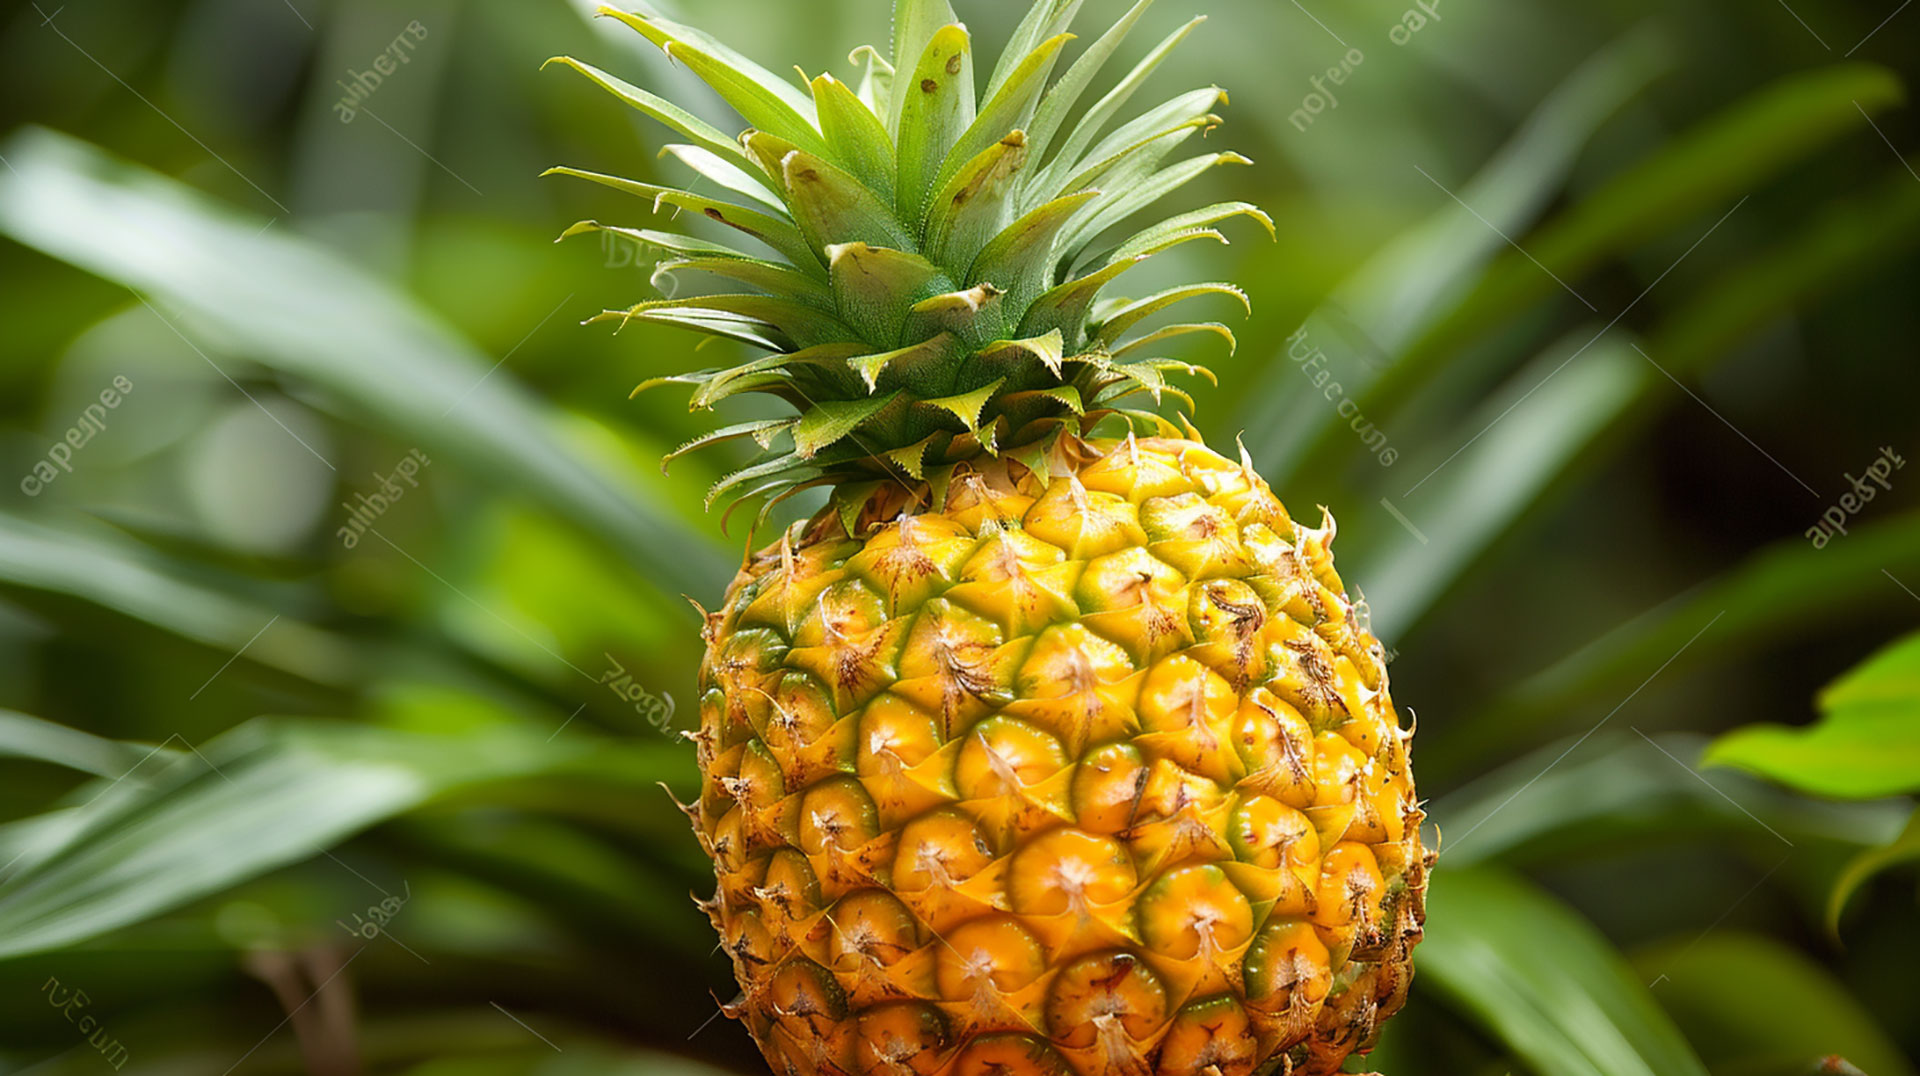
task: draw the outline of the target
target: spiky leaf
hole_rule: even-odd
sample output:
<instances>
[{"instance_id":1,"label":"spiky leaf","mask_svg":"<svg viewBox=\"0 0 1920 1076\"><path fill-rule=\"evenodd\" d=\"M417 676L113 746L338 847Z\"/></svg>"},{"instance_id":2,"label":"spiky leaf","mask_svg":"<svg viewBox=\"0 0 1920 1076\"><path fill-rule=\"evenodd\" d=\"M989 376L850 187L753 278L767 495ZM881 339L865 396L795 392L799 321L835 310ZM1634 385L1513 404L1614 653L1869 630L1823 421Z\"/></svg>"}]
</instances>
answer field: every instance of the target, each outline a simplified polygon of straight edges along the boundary
<instances>
[{"instance_id":1,"label":"spiky leaf","mask_svg":"<svg viewBox=\"0 0 1920 1076\"><path fill-rule=\"evenodd\" d=\"M1167 375L1205 373L1158 350L1186 334L1232 332L1207 322L1152 329L1149 320L1188 298L1239 292L1224 283L1173 287L1141 300L1100 303L1107 286L1140 261L1193 239L1227 240L1215 226L1234 216L1252 216L1271 231L1271 220L1245 202L1225 202L1138 227L1096 254L1108 231L1216 165L1245 159L1221 153L1167 165L1188 138L1219 123L1220 90L1200 88L1126 118L1121 111L1197 21L1165 38L1076 120L1081 98L1139 23L1150 1L1139 0L1054 82L1081 0L1034 0L976 95L972 41L948 0L896 0L890 62L872 47L855 50L848 61L866 69L855 90L832 75L803 76L801 90L696 30L650 15L615 14L711 85L749 124L735 148L713 126L581 64L576 69L687 137L666 152L752 207L682 190L571 169L563 171L651 199L656 210L679 209L659 231L583 224L568 233L600 230L661 252L654 280L672 299L648 299L598 320L663 322L764 350L765 356L678 380L694 385L696 407L748 392L779 396L800 411L793 450L776 449L715 487L715 498L764 498L768 506L814 484L867 483L877 472L939 488L973 456L1015 449L1031 456L1038 439L1119 416L1140 430L1178 431L1122 398L1184 399ZM706 238L674 235L704 216L761 239L777 256L764 258ZM760 435L771 446L787 427L760 419L724 430L720 441Z\"/></svg>"}]
</instances>

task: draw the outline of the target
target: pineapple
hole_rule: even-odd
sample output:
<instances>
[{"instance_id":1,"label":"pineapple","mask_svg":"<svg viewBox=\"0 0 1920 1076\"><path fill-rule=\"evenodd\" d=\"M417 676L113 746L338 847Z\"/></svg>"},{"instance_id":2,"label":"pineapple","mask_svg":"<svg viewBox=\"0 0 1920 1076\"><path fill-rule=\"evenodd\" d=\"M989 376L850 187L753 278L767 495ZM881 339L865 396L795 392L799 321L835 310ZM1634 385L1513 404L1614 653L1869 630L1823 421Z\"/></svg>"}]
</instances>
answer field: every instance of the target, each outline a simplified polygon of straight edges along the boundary
<instances>
[{"instance_id":1,"label":"pineapple","mask_svg":"<svg viewBox=\"0 0 1920 1076\"><path fill-rule=\"evenodd\" d=\"M823 486L826 506L745 562L720 611L706 615L697 753L703 788L688 812L716 868L718 890L704 903L743 990L732 1004L777 1074L820 1074L1333 1074L1405 1000L1422 923L1427 867L1404 730L1390 698L1381 647L1332 566L1333 522L1298 523L1241 454L1229 459L1140 402L1185 397L1166 375L1204 372L1158 353L1171 338L1231 331L1210 322L1150 327L1170 307L1207 296L1245 297L1228 283L1187 284L1130 301L1105 295L1128 269L1240 216L1273 227L1253 205L1220 203L1128 232L1119 225L1235 153L1166 162L1180 145L1217 124L1220 89L1192 91L1107 130L1130 96L1199 19L1175 32L1090 107L1080 99L1152 1L1141 0L1056 78L1080 0L1035 2L978 91L970 36L945 0L898 0L890 61L866 47L857 89L823 73L803 93L700 31L657 17L606 9L708 83L752 126L736 141L678 106L574 59L561 61L686 138L668 151L727 197L557 168L735 230L754 244L583 222L567 232L612 231L659 251L676 296L601 315L676 325L753 345L763 358L681 377L701 408L742 392L778 396L796 414L728 426L679 449L750 437L765 451L716 485L709 499L771 506Z\"/></svg>"}]
</instances>

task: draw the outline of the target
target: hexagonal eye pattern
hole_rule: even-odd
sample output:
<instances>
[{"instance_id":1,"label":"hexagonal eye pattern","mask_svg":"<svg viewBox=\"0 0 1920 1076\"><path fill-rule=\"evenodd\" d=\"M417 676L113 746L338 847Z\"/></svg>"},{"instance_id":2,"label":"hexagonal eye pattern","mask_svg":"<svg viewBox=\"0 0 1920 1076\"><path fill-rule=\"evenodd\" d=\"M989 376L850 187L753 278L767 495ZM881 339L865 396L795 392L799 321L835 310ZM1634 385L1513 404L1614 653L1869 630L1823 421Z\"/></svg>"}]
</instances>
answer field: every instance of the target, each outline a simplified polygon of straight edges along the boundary
<instances>
[{"instance_id":1,"label":"hexagonal eye pattern","mask_svg":"<svg viewBox=\"0 0 1920 1076\"><path fill-rule=\"evenodd\" d=\"M955 476L941 510L902 516L850 540L836 516L819 518L748 561L711 633L701 672L701 797L694 816L721 883L709 909L745 993L735 1007L779 1073L1166 1074L1332 1073L1403 1000L1422 920L1426 864L1406 741L1388 691L1381 649L1348 602L1327 550L1332 530L1300 527L1253 472L1189 440L1090 441L1085 460L1048 480L1004 462Z\"/></svg>"}]
</instances>

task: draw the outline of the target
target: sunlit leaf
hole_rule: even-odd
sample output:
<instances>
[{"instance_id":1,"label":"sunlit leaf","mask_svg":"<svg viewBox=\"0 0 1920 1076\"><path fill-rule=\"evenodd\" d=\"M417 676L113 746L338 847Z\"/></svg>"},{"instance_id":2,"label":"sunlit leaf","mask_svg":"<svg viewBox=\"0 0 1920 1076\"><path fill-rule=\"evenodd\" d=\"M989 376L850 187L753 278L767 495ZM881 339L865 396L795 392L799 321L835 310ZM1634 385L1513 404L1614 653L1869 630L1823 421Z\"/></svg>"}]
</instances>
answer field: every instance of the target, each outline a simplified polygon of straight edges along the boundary
<instances>
[{"instance_id":1,"label":"sunlit leaf","mask_svg":"<svg viewBox=\"0 0 1920 1076\"><path fill-rule=\"evenodd\" d=\"M960 19L948 0L895 0L893 16L893 35L891 57L896 73L893 88L894 97L887 117L890 129L904 133L903 114L912 84L908 76L912 74L933 40L943 29L959 23ZM967 85L971 87L971 75Z\"/></svg>"},{"instance_id":2,"label":"sunlit leaf","mask_svg":"<svg viewBox=\"0 0 1920 1076\"><path fill-rule=\"evenodd\" d=\"M1251 313L1251 306L1244 292L1237 286L1225 283L1201 283L1172 288L1124 305L1101 315L1096 336L1103 342L1110 344L1139 322L1186 300L1211 295L1227 296L1237 301L1243 311Z\"/></svg>"},{"instance_id":3,"label":"sunlit leaf","mask_svg":"<svg viewBox=\"0 0 1920 1076\"><path fill-rule=\"evenodd\" d=\"M1703 761L1706 765L1735 767L1813 794L1846 798L1872 798L1920 791L1920 633L1891 645L1825 689L1820 696L1821 720L1802 729L1773 725L1748 726L1725 735L1709 749Z\"/></svg>"},{"instance_id":4,"label":"sunlit leaf","mask_svg":"<svg viewBox=\"0 0 1920 1076\"><path fill-rule=\"evenodd\" d=\"M569 57L553 57L542 66L561 64L579 72L626 103L712 151L743 165L748 163L737 142L720 130L670 102L591 65Z\"/></svg>"},{"instance_id":5,"label":"sunlit leaf","mask_svg":"<svg viewBox=\"0 0 1920 1076\"><path fill-rule=\"evenodd\" d=\"M1230 151L1196 157L1157 171L1141 180L1117 183L1112 191L1090 203L1061 237L1062 252L1069 258L1075 258L1109 228L1118 225L1137 212L1153 204L1214 168L1225 165L1249 165L1253 162L1239 153Z\"/></svg>"},{"instance_id":6,"label":"sunlit leaf","mask_svg":"<svg viewBox=\"0 0 1920 1076\"><path fill-rule=\"evenodd\" d=\"M963 25L945 25L933 34L917 64L899 61L903 75L895 91L902 101L898 131L898 179L896 208L901 219L916 227L921 220L927 200L952 147L975 118L975 104L973 96L971 40Z\"/></svg>"},{"instance_id":7,"label":"sunlit leaf","mask_svg":"<svg viewBox=\"0 0 1920 1076\"><path fill-rule=\"evenodd\" d=\"M1025 69L1033 51L1065 31L1073 21L1085 0L1039 0L1032 5L1007 42L982 93L982 99L992 100L1009 81L1018 79Z\"/></svg>"},{"instance_id":8,"label":"sunlit leaf","mask_svg":"<svg viewBox=\"0 0 1920 1076\"><path fill-rule=\"evenodd\" d=\"M1047 197L1058 191L1063 180L1078 166L1087 150L1124 105L1175 48L1205 20L1205 16L1196 16L1163 40L1109 91L1073 123L1069 133L1045 168L1030 181L1032 189ZM1059 122L1060 117L1051 117L1053 122Z\"/></svg>"},{"instance_id":9,"label":"sunlit leaf","mask_svg":"<svg viewBox=\"0 0 1920 1076\"><path fill-rule=\"evenodd\" d=\"M1064 191L1072 191L1095 186L1114 187L1124 183L1126 177L1147 174L1184 140L1167 137L1176 133L1202 130L1219 121L1211 112L1224 99L1224 92L1215 86L1182 95L1160 105L1123 125L1087 152L1086 160L1060 185Z\"/></svg>"},{"instance_id":10,"label":"sunlit leaf","mask_svg":"<svg viewBox=\"0 0 1920 1076\"><path fill-rule=\"evenodd\" d=\"M662 153L676 158L699 176L781 213L785 213L785 205L774 192L767 188L765 181L742 168L702 147L682 144L670 144L663 148Z\"/></svg>"},{"instance_id":11,"label":"sunlit leaf","mask_svg":"<svg viewBox=\"0 0 1920 1076\"><path fill-rule=\"evenodd\" d=\"M1840 930L1840 921L1848 903L1858 889L1880 872L1901 864L1920 860L1920 809L1910 817L1906 828L1890 843L1864 851L1849 862L1835 883L1829 898L1826 916L1829 930L1838 937Z\"/></svg>"},{"instance_id":12,"label":"sunlit leaf","mask_svg":"<svg viewBox=\"0 0 1920 1076\"><path fill-rule=\"evenodd\" d=\"M1052 278L1056 262L1055 240L1079 210L1100 195L1098 191L1085 191L1052 200L1032 210L1005 228L980 251L967 275L966 282L969 286L989 281L1011 296L1014 309L1023 308L1054 282Z\"/></svg>"},{"instance_id":13,"label":"sunlit leaf","mask_svg":"<svg viewBox=\"0 0 1920 1076\"><path fill-rule=\"evenodd\" d=\"M1004 85L991 88L976 117L955 142L941 168L935 186L943 186L980 154L1015 131L1022 131L1021 146L1025 146L1024 128L1032 117L1042 91L1061 50L1073 35L1059 34L1040 44L1013 69ZM1041 4L1051 4L1056 0L1041 0Z\"/></svg>"},{"instance_id":14,"label":"sunlit leaf","mask_svg":"<svg viewBox=\"0 0 1920 1076\"><path fill-rule=\"evenodd\" d=\"M881 119L843 83L824 73L814 79L811 86L824 136L846 162L849 169L871 188L883 191L892 190L896 179L896 147Z\"/></svg>"},{"instance_id":15,"label":"sunlit leaf","mask_svg":"<svg viewBox=\"0 0 1920 1076\"><path fill-rule=\"evenodd\" d=\"M1044 159L1055 135L1087 87L1123 42L1153 0L1138 0L1131 9L1117 21L1078 58L1046 94L1029 129L1030 142L1036 161Z\"/></svg>"},{"instance_id":16,"label":"sunlit leaf","mask_svg":"<svg viewBox=\"0 0 1920 1076\"><path fill-rule=\"evenodd\" d=\"M1013 178L1026 162L1027 148L1024 135L1016 130L983 150L951 175L927 205L923 244L932 257L943 264L969 264L1006 222L1005 208L1014 191Z\"/></svg>"},{"instance_id":17,"label":"sunlit leaf","mask_svg":"<svg viewBox=\"0 0 1920 1076\"><path fill-rule=\"evenodd\" d=\"M638 15L604 6L598 13L617 20L640 32L673 59L685 65L710 86L752 126L792 142L812 152L825 154L830 152L815 124L814 103L797 89L703 31L656 17Z\"/></svg>"},{"instance_id":18,"label":"sunlit leaf","mask_svg":"<svg viewBox=\"0 0 1920 1076\"><path fill-rule=\"evenodd\" d=\"M582 179L642 198L656 215L671 207L673 211L689 210L733 228L763 243L787 259L793 266L805 270L817 269L822 263L792 222L783 214L777 216L728 201L673 188L664 187L624 177L561 166L548 169L545 175L559 175Z\"/></svg>"},{"instance_id":19,"label":"sunlit leaf","mask_svg":"<svg viewBox=\"0 0 1920 1076\"><path fill-rule=\"evenodd\" d=\"M910 249L914 243L896 218L892 209L854 176L820 158L798 151L784 155L779 162L794 217L813 250L820 252L823 265L828 247L860 242L877 248Z\"/></svg>"}]
</instances>

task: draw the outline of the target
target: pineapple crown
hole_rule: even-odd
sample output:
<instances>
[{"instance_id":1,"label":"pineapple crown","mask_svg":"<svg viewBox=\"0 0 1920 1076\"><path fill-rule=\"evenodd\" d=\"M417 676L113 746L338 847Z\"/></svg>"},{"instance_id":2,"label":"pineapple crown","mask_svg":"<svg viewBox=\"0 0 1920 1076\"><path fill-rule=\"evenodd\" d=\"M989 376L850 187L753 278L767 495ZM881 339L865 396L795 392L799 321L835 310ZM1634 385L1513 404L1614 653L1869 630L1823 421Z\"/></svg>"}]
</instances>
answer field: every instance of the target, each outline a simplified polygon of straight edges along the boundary
<instances>
[{"instance_id":1,"label":"pineapple crown","mask_svg":"<svg viewBox=\"0 0 1920 1076\"><path fill-rule=\"evenodd\" d=\"M1216 165L1250 162L1229 151L1165 163L1184 141L1217 125L1225 92L1212 86L1177 96L1107 131L1130 97L1203 16L1175 30L1097 101L1074 116L1081 97L1153 1L1140 0L1057 79L1052 78L1083 0L1035 0L977 95L971 39L947 0L896 0L891 63L870 45L848 57L865 68L857 90L824 73L798 89L701 31L659 17L602 7L597 11L635 29L708 84L751 126L736 140L673 103L570 57L555 58L688 140L663 150L738 201L570 168L550 169L648 198L655 212L690 210L756 240L772 257L682 233L580 222L563 233L610 232L661 252L654 280L680 292L692 277L714 284L590 319L666 323L768 351L749 362L648 381L692 384L695 409L744 392L785 399L799 414L726 426L687 442L665 460L723 441L752 437L764 452L714 485L707 502L761 500L762 512L803 489L831 484L841 496L863 497L880 480L921 482L981 455L1041 453L1058 433L1083 433L1110 415L1163 432L1170 424L1136 398L1193 400L1166 381L1169 371L1210 376L1203 368L1155 354L1167 340L1193 333L1233 334L1220 323L1148 324L1173 305L1212 294L1247 300L1231 283L1194 283L1132 300L1102 296L1119 276L1157 254L1194 239L1227 240L1214 226L1241 215L1274 229L1267 215L1246 202L1217 203L1111 238L1120 224Z\"/></svg>"}]
</instances>

